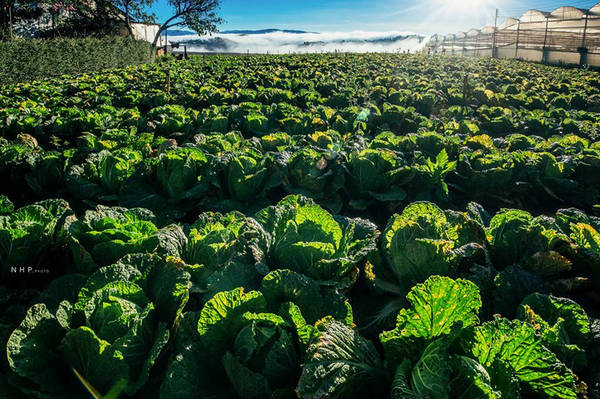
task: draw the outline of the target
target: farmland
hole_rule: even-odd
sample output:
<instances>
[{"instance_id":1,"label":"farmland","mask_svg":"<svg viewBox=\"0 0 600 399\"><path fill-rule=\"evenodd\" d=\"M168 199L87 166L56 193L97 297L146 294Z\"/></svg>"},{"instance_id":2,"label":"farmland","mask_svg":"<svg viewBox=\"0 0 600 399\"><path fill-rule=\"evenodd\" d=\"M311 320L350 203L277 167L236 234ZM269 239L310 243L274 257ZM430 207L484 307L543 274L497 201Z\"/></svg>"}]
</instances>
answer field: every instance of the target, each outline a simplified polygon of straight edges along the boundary
<instances>
[{"instance_id":1,"label":"farmland","mask_svg":"<svg viewBox=\"0 0 600 399\"><path fill-rule=\"evenodd\" d=\"M0 87L0 346L0 398L174 398L567 398L600 398L600 73L582 69L568 69L519 62L401 54L270 56L206 56L178 62L167 57L146 65Z\"/></svg>"}]
</instances>

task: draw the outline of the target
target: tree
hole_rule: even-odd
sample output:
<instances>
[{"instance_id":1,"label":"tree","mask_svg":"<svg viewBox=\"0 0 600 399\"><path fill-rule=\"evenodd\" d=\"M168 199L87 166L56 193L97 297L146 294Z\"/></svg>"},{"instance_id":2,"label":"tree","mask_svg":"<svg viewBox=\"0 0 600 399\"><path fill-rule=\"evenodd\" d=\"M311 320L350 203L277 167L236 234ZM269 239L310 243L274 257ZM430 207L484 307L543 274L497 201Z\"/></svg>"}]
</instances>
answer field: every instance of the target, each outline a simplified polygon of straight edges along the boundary
<instances>
[{"instance_id":1,"label":"tree","mask_svg":"<svg viewBox=\"0 0 600 399\"><path fill-rule=\"evenodd\" d=\"M13 26L20 21L30 18L37 17L40 15L39 14L36 1L32 0L0 0L0 39L5 40L9 40L13 38Z\"/></svg>"},{"instance_id":2,"label":"tree","mask_svg":"<svg viewBox=\"0 0 600 399\"><path fill-rule=\"evenodd\" d=\"M44 37L66 36L71 37L86 36L92 34L100 35L115 34L122 25L126 26L131 36L133 32L132 27L132 21L138 21L146 23L154 23L155 16L147 13L147 9L151 6L154 0L0 0L0 40L10 39L13 35L12 31L14 26L19 26L18 34L23 35L23 26L30 27L30 31L26 32L25 36ZM47 27L45 22L38 26L37 22L48 15L50 23ZM22 23L29 20L29 24Z\"/></svg>"},{"instance_id":3,"label":"tree","mask_svg":"<svg viewBox=\"0 0 600 399\"><path fill-rule=\"evenodd\" d=\"M185 26L194 31L200 35L217 32L217 24L221 23L222 19L216 15L216 10L219 8L220 0L169 0L168 3L174 10L174 14L161 25L153 41L153 46L156 46L161 34L168 29L177 26Z\"/></svg>"},{"instance_id":4,"label":"tree","mask_svg":"<svg viewBox=\"0 0 600 399\"><path fill-rule=\"evenodd\" d=\"M95 2L92 0L28 0L39 13L38 18L46 14L50 15L51 27L42 27L37 33L38 37L75 36L79 36L89 31L95 31L88 29L92 20L96 19L103 9L101 0Z\"/></svg>"},{"instance_id":5,"label":"tree","mask_svg":"<svg viewBox=\"0 0 600 399\"><path fill-rule=\"evenodd\" d=\"M124 20L130 36L133 36L132 23L133 20L146 23L149 22L154 22L154 15L148 14L145 10L152 5L155 0L112 0L113 5L122 11L124 15Z\"/></svg>"},{"instance_id":6,"label":"tree","mask_svg":"<svg viewBox=\"0 0 600 399\"><path fill-rule=\"evenodd\" d=\"M2 2L0 8L0 38L5 39L12 39L12 28L14 9L15 0L7 0Z\"/></svg>"}]
</instances>

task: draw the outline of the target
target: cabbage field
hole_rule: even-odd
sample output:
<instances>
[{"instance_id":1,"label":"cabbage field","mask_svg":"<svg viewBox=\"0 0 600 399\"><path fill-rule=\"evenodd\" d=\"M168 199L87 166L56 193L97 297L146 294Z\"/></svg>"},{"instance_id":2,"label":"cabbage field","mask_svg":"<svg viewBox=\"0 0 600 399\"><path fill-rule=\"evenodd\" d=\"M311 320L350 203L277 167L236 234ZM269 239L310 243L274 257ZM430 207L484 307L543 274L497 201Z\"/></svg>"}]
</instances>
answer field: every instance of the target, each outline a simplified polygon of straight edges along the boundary
<instances>
[{"instance_id":1,"label":"cabbage field","mask_svg":"<svg viewBox=\"0 0 600 399\"><path fill-rule=\"evenodd\" d=\"M600 398L600 73L588 70L560 68L520 62L401 54L324 54L273 56L203 56L180 62L166 57L154 64L0 87L0 347L0 397L53 399L350 398L437 399Z\"/></svg>"}]
</instances>

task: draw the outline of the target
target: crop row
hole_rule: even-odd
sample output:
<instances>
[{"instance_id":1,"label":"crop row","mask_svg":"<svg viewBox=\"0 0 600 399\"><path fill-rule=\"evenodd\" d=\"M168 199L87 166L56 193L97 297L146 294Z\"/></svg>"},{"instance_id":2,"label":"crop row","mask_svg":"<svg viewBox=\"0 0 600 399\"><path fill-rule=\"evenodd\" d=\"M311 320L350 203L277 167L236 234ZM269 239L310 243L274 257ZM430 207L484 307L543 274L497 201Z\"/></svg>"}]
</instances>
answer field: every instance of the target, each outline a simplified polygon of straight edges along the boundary
<instances>
[{"instance_id":1,"label":"crop row","mask_svg":"<svg viewBox=\"0 0 600 399\"><path fill-rule=\"evenodd\" d=\"M367 388L357 381L359 370L327 369L318 358L357 356L369 365L380 355L350 327L356 321L368 335L394 327L394 317L399 313L396 329L380 334L389 367L411 369L405 350L418 358L433 350L447 357L452 333L443 345L434 339L450 334L452 324L462 320L462 329L477 323L477 316L500 314L506 317L537 318L550 330L565 322L566 337L533 338L534 330L529 324L498 319L476 327L496 341L498 334L516 334L515 339L549 353L540 354L554 371L534 384L524 378L527 389L548 393L560 388L562 397L577 397L573 372L585 376L588 363L598 353L584 351L593 342L588 315L572 300L547 295L567 295L598 306L597 298L588 294L600 286L600 220L573 208L558 211L554 217L534 217L521 210L502 210L492 217L480 206L471 202L465 212L443 211L431 202L415 202L393 216L381 234L371 222L332 215L306 197L290 196L248 218L240 213L202 213L192 225L162 225L152 212L139 208L130 209L99 206L77 219L64 200L50 200L11 211L9 201L3 200L4 216L0 216L3 271L8 276L7 266L36 265L43 268L47 259L65 259L62 270L51 270L54 280L7 342L11 369L38 389L68 393L72 383L54 362L59 358L61 367L73 367L97 389L108 390L122 378L126 378L125 392L133 394L146 383L151 367L165 348L171 324L192 297L176 330L184 342L174 341L185 356L176 355L168 370L162 393L168 398L177 397L181 379L192 378L199 392L236 390L240 396L259 388L259 396L280 389L293 389L300 372L300 364L305 362L298 390L309 397L324 388L335 397L345 397L348 387ZM403 310L405 295L415 308L443 306L448 310L431 315L440 319L439 325L413 319L412 312L425 317L419 310ZM208 367L221 384L205 382L189 375L197 367ZM348 381L323 388L322 369ZM526 359L514 359L505 347L501 356L509 356L506 367L522 367ZM348 354L340 349L331 354L323 346L349 345ZM385 369L377 360L379 370L370 371L386 382ZM480 362L485 358L475 347L465 349ZM54 372L39 380L38 375L52 363ZM423 345L420 352L408 343L417 338ZM239 372L248 373L249 381L232 379ZM246 339L259 346L249 354ZM33 354L30 348L36 348L36 363L26 361ZM255 378L259 378L261 386L246 385ZM187 345L203 347L191 352ZM440 276L469 279L454 281Z\"/></svg>"},{"instance_id":2,"label":"crop row","mask_svg":"<svg viewBox=\"0 0 600 399\"><path fill-rule=\"evenodd\" d=\"M403 55L206 56L178 62L165 58L150 65L0 87L0 346L0 396L62 399L92 396L175 399L208 398L361 398L366 396L401 398L597 398L600 393L600 208L600 77L596 72L506 61Z\"/></svg>"},{"instance_id":3,"label":"crop row","mask_svg":"<svg viewBox=\"0 0 600 399\"><path fill-rule=\"evenodd\" d=\"M33 137L24 135L13 141L0 140L0 177L8 185L3 192L18 201L45 198L50 193L68 198L79 211L91 203L148 208L159 214L178 219L202 210L255 210L288 194L305 194L334 212L358 212L373 208L387 209L385 217L400 205L416 200L431 200L441 204L460 206L474 200L494 209L510 206L533 210L553 210L567 204L590 210L599 200L600 152L598 145L574 135L557 136L547 140L518 134L496 139L484 134L466 136L457 134L446 136L431 132L397 136L390 132L380 134L371 140L358 136L342 136L334 131L320 132L306 136L293 136L283 133L267 135L255 140L244 140L239 133L196 135L193 142L179 147L177 141L119 130L97 136L89 135L81 137L76 148L44 151Z\"/></svg>"}]
</instances>

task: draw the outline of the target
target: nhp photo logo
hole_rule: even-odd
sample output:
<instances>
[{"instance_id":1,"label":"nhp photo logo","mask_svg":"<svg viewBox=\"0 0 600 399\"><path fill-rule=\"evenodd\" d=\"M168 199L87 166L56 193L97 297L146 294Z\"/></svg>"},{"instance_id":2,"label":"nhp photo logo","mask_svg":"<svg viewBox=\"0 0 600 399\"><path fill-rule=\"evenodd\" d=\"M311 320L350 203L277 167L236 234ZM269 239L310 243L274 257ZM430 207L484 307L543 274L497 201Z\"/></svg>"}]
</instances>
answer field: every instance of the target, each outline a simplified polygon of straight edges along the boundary
<instances>
[{"instance_id":1,"label":"nhp photo logo","mask_svg":"<svg viewBox=\"0 0 600 399\"><path fill-rule=\"evenodd\" d=\"M10 274L17 275L21 275L42 274L49 274L51 270L47 269L30 266L10 266L9 270Z\"/></svg>"}]
</instances>

